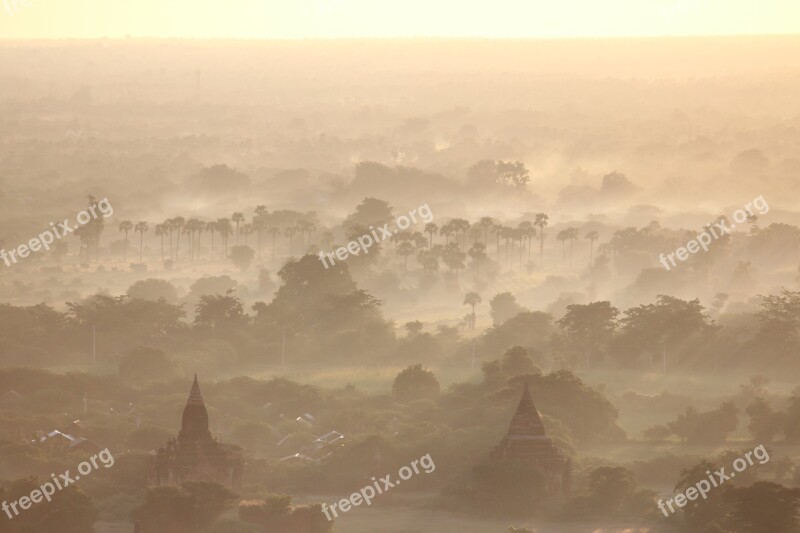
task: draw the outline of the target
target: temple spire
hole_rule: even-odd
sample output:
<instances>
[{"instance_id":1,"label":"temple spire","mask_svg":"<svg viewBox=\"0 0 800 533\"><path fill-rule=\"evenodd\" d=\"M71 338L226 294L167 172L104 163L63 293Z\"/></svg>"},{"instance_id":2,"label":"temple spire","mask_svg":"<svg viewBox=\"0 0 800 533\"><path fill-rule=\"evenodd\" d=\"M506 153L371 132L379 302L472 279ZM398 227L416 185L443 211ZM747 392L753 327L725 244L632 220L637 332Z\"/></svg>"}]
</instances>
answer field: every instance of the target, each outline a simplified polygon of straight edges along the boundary
<instances>
[{"instance_id":1,"label":"temple spire","mask_svg":"<svg viewBox=\"0 0 800 533\"><path fill-rule=\"evenodd\" d=\"M181 430L179 434L179 438L191 438L210 437L208 414L203 400L196 373L185 408L183 412Z\"/></svg>"},{"instance_id":2,"label":"temple spire","mask_svg":"<svg viewBox=\"0 0 800 533\"><path fill-rule=\"evenodd\" d=\"M525 382L523 392L519 404L509 426L508 437L514 439L537 438L542 438L547 437L539 414L530 395L528 384Z\"/></svg>"},{"instance_id":3,"label":"temple spire","mask_svg":"<svg viewBox=\"0 0 800 533\"><path fill-rule=\"evenodd\" d=\"M187 405L204 405L204 404L197 377L196 372L194 376L194 381L187 401Z\"/></svg>"}]
</instances>

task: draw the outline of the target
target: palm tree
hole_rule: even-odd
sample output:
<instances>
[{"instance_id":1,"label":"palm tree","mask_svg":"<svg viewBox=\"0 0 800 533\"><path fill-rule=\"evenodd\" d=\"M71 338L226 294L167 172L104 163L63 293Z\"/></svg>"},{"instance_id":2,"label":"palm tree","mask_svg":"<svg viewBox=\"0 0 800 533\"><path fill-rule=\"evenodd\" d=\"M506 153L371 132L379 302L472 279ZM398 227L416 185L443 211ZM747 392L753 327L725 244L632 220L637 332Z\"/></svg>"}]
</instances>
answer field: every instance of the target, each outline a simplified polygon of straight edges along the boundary
<instances>
[{"instance_id":1,"label":"palm tree","mask_svg":"<svg viewBox=\"0 0 800 533\"><path fill-rule=\"evenodd\" d=\"M491 229L494 233L496 238L496 251L497 261L499 265L500 259L500 240L503 235L503 227L501 223L496 223L492 225Z\"/></svg>"},{"instance_id":2,"label":"palm tree","mask_svg":"<svg viewBox=\"0 0 800 533\"><path fill-rule=\"evenodd\" d=\"M248 235L252 233L254 228L253 223L246 223L242 226L242 230L244 234L245 240L245 246L249 245L248 244Z\"/></svg>"},{"instance_id":3,"label":"palm tree","mask_svg":"<svg viewBox=\"0 0 800 533\"><path fill-rule=\"evenodd\" d=\"M588 232L585 236L586 239L590 240L590 254L589 265L591 269L593 258L593 250L594 242L600 237L597 231L592 230Z\"/></svg>"},{"instance_id":4,"label":"palm tree","mask_svg":"<svg viewBox=\"0 0 800 533\"><path fill-rule=\"evenodd\" d=\"M570 269L572 268L573 260L573 249L574 241L578 238L579 234L578 228L567 228L567 238L570 242Z\"/></svg>"},{"instance_id":5,"label":"palm tree","mask_svg":"<svg viewBox=\"0 0 800 533\"><path fill-rule=\"evenodd\" d=\"M182 230L185 225L185 221L184 217L179 217L172 218L171 223L172 227L176 230L176 237L175 258L176 263L179 256L179 245L180 235Z\"/></svg>"},{"instance_id":6,"label":"palm tree","mask_svg":"<svg viewBox=\"0 0 800 533\"><path fill-rule=\"evenodd\" d=\"M124 220L119 223L119 231L124 232L125 236L124 257L123 261L127 262L128 235L128 234L134 227L131 221Z\"/></svg>"},{"instance_id":7,"label":"palm tree","mask_svg":"<svg viewBox=\"0 0 800 533\"><path fill-rule=\"evenodd\" d=\"M307 232L310 240L313 233L316 228L315 224L309 221L303 220L299 220L296 225L299 235L300 233L302 245L305 246L305 235Z\"/></svg>"},{"instance_id":8,"label":"palm tree","mask_svg":"<svg viewBox=\"0 0 800 533\"><path fill-rule=\"evenodd\" d=\"M407 273L408 269L407 266L409 254L410 255L414 253L414 247L412 243L407 239L398 246L397 253L405 258L405 272Z\"/></svg>"},{"instance_id":9,"label":"palm tree","mask_svg":"<svg viewBox=\"0 0 800 533\"><path fill-rule=\"evenodd\" d=\"M229 236L233 233L233 228L230 219L225 218L221 218L217 220L217 224L216 228L222 239L223 243L223 252L222 261L224 262L227 258L227 244Z\"/></svg>"},{"instance_id":10,"label":"palm tree","mask_svg":"<svg viewBox=\"0 0 800 533\"><path fill-rule=\"evenodd\" d=\"M170 257L172 261L173 255L173 238L172 240L173 226L172 219L168 219L163 222L163 224L168 234L169 241Z\"/></svg>"},{"instance_id":11,"label":"palm tree","mask_svg":"<svg viewBox=\"0 0 800 533\"><path fill-rule=\"evenodd\" d=\"M324 231L321 236L321 243L324 250L328 250L333 242L334 237L333 233L329 231Z\"/></svg>"},{"instance_id":12,"label":"palm tree","mask_svg":"<svg viewBox=\"0 0 800 533\"><path fill-rule=\"evenodd\" d=\"M484 246L488 246L487 240L488 238L488 233L490 229L494 226L495 222L491 217L482 217L477 224L483 229L484 233Z\"/></svg>"},{"instance_id":13,"label":"palm tree","mask_svg":"<svg viewBox=\"0 0 800 533\"><path fill-rule=\"evenodd\" d=\"M528 221L524 221L518 224L518 230L522 233L523 237L527 239L528 243L528 264L531 260L531 246L532 238L536 235L536 231L534 225Z\"/></svg>"},{"instance_id":14,"label":"palm tree","mask_svg":"<svg viewBox=\"0 0 800 533\"><path fill-rule=\"evenodd\" d=\"M261 259L261 250L264 230L266 229L266 219L267 215L266 206L260 205L255 208L255 215L253 219L253 226L257 234L257 240L258 258Z\"/></svg>"},{"instance_id":15,"label":"palm tree","mask_svg":"<svg viewBox=\"0 0 800 533\"><path fill-rule=\"evenodd\" d=\"M470 229L470 224L467 220L459 218L455 218L450 221L451 226L456 240L460 231L463 235L462 242L462 247L465 247L466 233Z\"/></svg>"},{"instance_id":16,"label":"palm tree","mask_svg":"<svg viewBox=\"0 0 800 533\"><path fill-rule=\"evenodd\" d=\"M483 234L482 228L476 223L471 226L469 230L469 234L472 239L473 244L477 242Z\"/></svg>"},{"instance_id":17,"label":"palm tree","mask_svg":"<svg viewBox=\"0 0 800 533\"><path fill-rule=\"evenodd\" d=\"M473 260L476 266L476 276L479 275L479 269L480 261L486 258L485 249L485 245L479 242L475 242L470 248L467 253Z\"/></svg>"},{"instance_id":18,"label":"palm tree","mask_svg":"<svg viewBox=\"0 0 800 533\"><path fill-rule=\"evenodd\" d=\"M446 245L449 244L449 237L455 233L455 229L453 225L452 221L446 223L440 228L439 233L445 236L446 240Z\"/></svg>"},{"instance_id":19,"label":"palm tree","mask_svg":"<svg viewBox=\"0 0 800 533\"><path fill-rule=\"evenodd\" d=\"M149 231L149 224L145 221L141 221L136 224L135 228L135 232L140 232L140 256L139 263L142 263L143 238L144 233Z\"/></svg>"},{"instance_id":20,"label":"palm tree","mask_svg":"<svg viewBox=\"0 0 800 533\"><path fill-rule=\"evenodd\" d=\"M471 324L471 329L475 329L475 319L476 317L475 312L475 308L482 300L480 295L476 292L468 292L465 296L463 303L465 305L469 305L472 307Z\"/></svg>"},{"instance_id":21,"label":"palm tree","mask_svg":"<svg viewBox=\"0 0 800 533\"><path fill-rule=\"evenodd\" d=\"M432 240L434 235L439 230L438 226L434 223L427 223L424 228L424 231L429 234L429 247L430 249L433 245Z\"/></svg>"},{"instance_id":22,"label":"palm tree","mask_svg":"<svg viewBox=\"0 0 800 533\"><path fill-rule=\"evenodd\" d=\"M164 237L167 233L167 227L165 223L155 225L155 235L160 237L161 243L161 252L162 264L164 261Z\"/></svg>"},{"instance_id":23,"label":"palm tree","mask_svg":"<svg viewBox=\"0 0 800 533\"><path fill-rule=\"evenodd\" d=\"M547 224L549 219L548 215L541 213L537 213L533 225L539 227L540 245L540 264L544 265L543 264L543 242L545 234L544 233L544 228Z\"/></svg>"},{"instance_id":24,"label":"palm tree","mask_svg":"<svg viewBox=\"0 0 800 533\"><path fill-rule=\"evenodd\" d=\"M569 229L565 229L558 232L556 239L562 242L562 266L565 266L566 261L565 258L565 244L569 237Z\"/></svg>"},{"instance_id":25,"label":"palm tree","mask_svg":"<svg viewBox=\"0 0 800 533\"><path fill-rule=\"evenodd\" d=\"M258 257L261 258L261 250L263 234L267 227L268 217L267 207L263 205L257 205L254 211L253 225L257 233L258 243Z\"/></svg>"},{"instance_id":26,"label":"palm tree","mask_svg":"<svg viewBox=\"0 0 800 533\"><path fill-rule=\"evenodd\" d=\"M522 268L522 258L523 244L525 237L524 233L521 228L512 228L513 235L513 239L519 242L519 259L520 271Z\"/></svg>"},{"instance_id":27,"label":"palm tree","mask_svg":"<svg viewBox=\"0 0 800 533\"><path fill-rule=\"evenodd\" d=\"M189 236L190 242L190 259L193 260L194 259L195 241L195 233L200 225L202 224L198 219L194 218L190 218L186 223L183 229L183 233Z\"/></svg>"},{"instance_id":28,"label":"palm tree","mask_svg":"<svg viewBox=\"0 0 800 533\"><path fill-rule=\"evenodd\" d=\"M284 235L289 238L290 242L290 257L293 257L293 239L297 232L298 231L296 227L288 226L290 227L286 227L284 231Z\"/></svg>"},{"instance_id":29,"label":"palm tree","mask_svg":"<svg viewBox=\"0 0 800 533\"><path fill-rule=\"evenodd\" d=\"M210 253L211 259L213 262L214 240L214 232L217 228L217 221L210 221L205 224L206 230L210 232L211 236L211 248Z\"/></svg>"},{"instance_id":30,"label":"palm tree","mask_svg":"<svg viewBox=\"0 0 800 533\"><path fill-rule=\"evenodd\" d=\"M239 212L234 212L231 218L232 221L236 223L236 243L238 246L239 240L239 231L240 223L245 220L243 213Z\"/></svg>"},{"instance_id":31,"label":"palm tree","mask_svg":"<svg viewBox=\"0 0 800 533\"><path fill-rule=\"evenodd\" d=\"M276 226L275 226L268 228L267 233L271 235L272 239L272 257L274 260L275 254L275 240L276 236L280 234L280 227Z\"/></svg>"},{"instance_id":32,"label":"palm tree","mask_svg":"<svg viewBox=\"0 0 800 533\"><path fill-rule=\"evenodd\" d=\"M196 248L197 252L196 253L196 257L199 262L200 259L200 252L201 238L202 232L206 230L206 224L198 219L196 226L197 237Z\"/></svg>"},{"instance_id":33,"label":"palm tree","mask_svg":"<svg viewBox=\"0 0 800 533\"><path fill-rule=\"evenodd\" d=\"M500 228L500 232L502 237L505 241L505 247L506 265L508 268L509 256L509 244L510 240L514 237L513 229L509 227L504 226Z\"/></svg>"}]
</instances>

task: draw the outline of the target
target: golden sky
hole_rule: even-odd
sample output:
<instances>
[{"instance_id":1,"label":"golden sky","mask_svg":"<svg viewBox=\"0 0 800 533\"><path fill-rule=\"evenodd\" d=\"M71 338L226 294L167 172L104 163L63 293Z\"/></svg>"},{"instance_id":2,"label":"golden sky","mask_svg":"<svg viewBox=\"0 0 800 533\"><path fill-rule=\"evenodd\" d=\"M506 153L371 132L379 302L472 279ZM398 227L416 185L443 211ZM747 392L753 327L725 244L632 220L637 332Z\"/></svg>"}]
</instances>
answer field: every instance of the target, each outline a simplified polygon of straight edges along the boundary
<instances>
[{"instance_id":1,"label":"golden sky","mask_svg":"<svg viewBox=\"0 0 800 533\"><path fill-rule=\"evenodd\" d=\"M487 37L492 38L601 37L679 35L800 34L800 0L418 0L0 0L0 38L98 38L102 37L255 38L421 37Z\"/></svg>"}]
</instances>

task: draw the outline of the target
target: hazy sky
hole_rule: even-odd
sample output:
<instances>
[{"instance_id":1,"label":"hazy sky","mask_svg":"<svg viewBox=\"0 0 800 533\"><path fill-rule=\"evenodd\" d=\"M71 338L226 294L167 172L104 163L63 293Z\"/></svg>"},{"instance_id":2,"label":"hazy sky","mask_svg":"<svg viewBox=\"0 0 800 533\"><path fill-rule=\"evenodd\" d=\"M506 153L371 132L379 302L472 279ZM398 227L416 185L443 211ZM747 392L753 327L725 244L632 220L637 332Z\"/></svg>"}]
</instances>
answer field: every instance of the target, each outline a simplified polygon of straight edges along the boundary
<instances>
[{"instance_id":1,"label":"hazy sky","mask_svg":"<svg viewBox=\"0 0 800 533\"><path fill-rule=\"evenodd\" d=\"M206 38L410 37L419 36L468 37L549 37L752 34L800 34L800 0L432 0L0 0L0 35L4 38L31 38L162 37Z\"/></svg>"}]
</instances>

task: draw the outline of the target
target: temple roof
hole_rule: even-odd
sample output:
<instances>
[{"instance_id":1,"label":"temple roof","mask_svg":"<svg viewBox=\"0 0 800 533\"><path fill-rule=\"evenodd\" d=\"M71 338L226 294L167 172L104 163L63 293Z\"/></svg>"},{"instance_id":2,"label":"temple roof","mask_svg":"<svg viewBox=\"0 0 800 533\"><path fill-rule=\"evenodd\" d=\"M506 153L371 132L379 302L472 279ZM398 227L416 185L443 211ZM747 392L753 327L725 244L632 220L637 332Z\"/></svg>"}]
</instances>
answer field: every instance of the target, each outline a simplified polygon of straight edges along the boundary
<instances>
[{"instance_id":1,"label":"temple roof","mask_svg":"<svg viewBox=\"0 0 800 533\"><path fill-rule=\"evenodd\" d=\"M542 421L530 395L528 384L525 383L522 395L516 411L510 423L508 434L508 438L517 439L546 438L546 435Z\"/></svg>"},{"instance_id":2,"label":"temple roof","mask_svg":"<svg viewBox=\"0 0 800 533\"><path fill-rule=\"evenodd\" d=\"M208 414L203 400L196 374L195 373L194 381L185 407L183 413L181 430L178 438L205 437L210 437Z\"/></svg>"}]
</instances>

